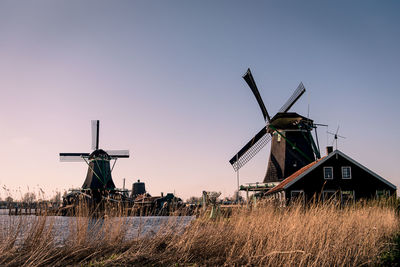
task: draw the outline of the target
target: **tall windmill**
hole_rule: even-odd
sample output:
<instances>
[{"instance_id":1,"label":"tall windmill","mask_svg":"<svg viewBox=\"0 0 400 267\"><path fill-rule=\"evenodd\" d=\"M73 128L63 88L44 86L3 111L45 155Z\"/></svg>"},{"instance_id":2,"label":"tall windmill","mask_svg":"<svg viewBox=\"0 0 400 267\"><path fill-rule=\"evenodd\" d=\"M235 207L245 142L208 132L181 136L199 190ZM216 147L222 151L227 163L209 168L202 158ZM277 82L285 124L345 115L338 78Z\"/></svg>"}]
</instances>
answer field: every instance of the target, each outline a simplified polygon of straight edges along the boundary
<instances>
[{"instance_id":1,"label":"tall windmill","mask_svg":"<svg viewBox=\"0 0 400 267\"><path fill-rule=\"evenodd\" d=\"M72 162L83 161L87 163L88 167L86 178L82 186L82 190L95 190L98 192L107 190L108 191L115 190L115 185L112 179L112 171L118 158L129 158L129 150L104 150L99 148L99 120L92 120L92 153L60 153L60 161L65 162ZM111 168L110 164L111 160L115 160Z\"/></svg>"},{"instance_id":2,"label":"tall windmill","mask_svg":"<svg viewBox=\"0 0 400 267\"><path fill-rule=\"evenodd\" d=\"M293 112L288 112L290 109L303 94L306 90L301 82L293 94L275 115L271 118L267 110L261 97L250 69L249 68L243 77L246 82L252 91L261 109L266 125L229 161L236 172L249 161L266 145L271 141L271 150L266 174L264 178L264 183L281 181L299 169L320 157L320 153L318 148L315 144L311 131L316 127L311 119L302 116Z\"/></svg>"}]
</instances>

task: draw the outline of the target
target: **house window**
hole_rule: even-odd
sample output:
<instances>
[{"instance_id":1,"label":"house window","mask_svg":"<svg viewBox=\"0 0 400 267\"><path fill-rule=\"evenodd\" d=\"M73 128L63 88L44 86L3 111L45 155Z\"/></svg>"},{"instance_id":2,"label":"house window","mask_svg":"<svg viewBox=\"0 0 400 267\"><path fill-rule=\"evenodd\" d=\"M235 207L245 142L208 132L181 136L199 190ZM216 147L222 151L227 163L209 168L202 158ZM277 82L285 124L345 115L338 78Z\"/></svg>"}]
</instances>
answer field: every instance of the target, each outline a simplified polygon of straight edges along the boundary
<instances>
[{"instance_id":1,"label":"house window","mask_svg":"<svg viewBox=\"0 0 400 267\"><path fill-rule=\"evenodd\" d=\"M351 167L349 166L346 166L342 167L342 179L351 179Z\"/></svg>"},{"instance_id":2,"label":"house window","mask_svg":"<svg viewBox=\"0 0 400 267\"><path fill-rule=\"evenodd\" d=\"M338 196L337 191L331 190L324 190L323 192L322 199L324 203L330 202L332 203L336 203L338 199Z\"/></svg>"},{"instance_id":3,"label":"house window","mask_svg":"<svg viewBox=\"0 0 400 267\"><path fill-rule=\"evenodd\" d=\"M325 167L323 168L324 174L324 179L333 179L333 167Z\"/></svg>"},{"instance_id":4,"label":"house window","mask_svg":"<svg viewBox=\"0 0 400 267\"><path fill-rule=\"evenodd\" d=\"M341 191L341 203L345 205L348 204L353 203L355 200L355 194L354 190L350 190L348 191Z\"/></svg>"},{"instance_id":5,"label":"house window","mask_svg":"<svg viewBox=\"0 0 400 267\"><path fill-rule=\"evenodd\" d=\"M376 195L377 199L385 198L390 196L390 191L388 190L376 190Z\"/></svg>"},{"instance_id":6,"label":"house window","mask_svg":"<svg viewBox=\"0 0 400 267\"><path fill-rule=\"evenodd\" d=\"M281 140L281 135L279 133L277 137L277 142L280 142Z\"/></svg>"},{"instance_id":7,"label":"house window","mask_svg":"<svg viewBox=\"0 0 400 267\"><path fill-rule=\"evenodd\" d=\"M305 199L304 191L302 190L292 190L291 193L291 202L297 202L297 201L301 203L304 203Z\"/></svg>"}]
</instances>

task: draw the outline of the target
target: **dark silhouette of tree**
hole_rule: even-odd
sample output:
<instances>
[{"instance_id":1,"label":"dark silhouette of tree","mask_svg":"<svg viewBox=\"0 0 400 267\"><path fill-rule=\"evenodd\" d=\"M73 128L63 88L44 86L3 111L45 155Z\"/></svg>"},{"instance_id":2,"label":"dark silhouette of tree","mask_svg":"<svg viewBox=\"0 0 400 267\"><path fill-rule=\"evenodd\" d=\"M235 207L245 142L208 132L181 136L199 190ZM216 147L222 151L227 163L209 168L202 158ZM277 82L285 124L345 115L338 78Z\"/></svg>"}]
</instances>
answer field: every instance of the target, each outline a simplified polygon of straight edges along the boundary
<instances>
[{"instance_id":1,"label":"dark silhouette of tree","mask_svg":"<svg viewBox=\"0 0 400 267\"><path fill-rule=\"evenodd\" d=\"M26 192L28 193L25 193L22 199L22 202L28 203L32 203L36 200L36 196L35 193L31 192Z\"/></svg>"}]
</instances>

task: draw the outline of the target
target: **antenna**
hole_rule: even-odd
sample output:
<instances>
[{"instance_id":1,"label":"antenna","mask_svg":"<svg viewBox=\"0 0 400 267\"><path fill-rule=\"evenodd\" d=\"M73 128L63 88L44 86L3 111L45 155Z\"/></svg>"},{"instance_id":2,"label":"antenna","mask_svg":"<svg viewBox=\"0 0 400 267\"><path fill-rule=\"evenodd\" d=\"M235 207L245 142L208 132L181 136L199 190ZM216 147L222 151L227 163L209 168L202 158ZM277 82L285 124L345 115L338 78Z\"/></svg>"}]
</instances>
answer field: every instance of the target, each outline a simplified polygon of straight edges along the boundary
<instances>
[{"instance_id":1,"label":"antenna","mask_svg":"<svg viewBox=\"0 0 400 267\"><path fill-rule=\"evenodd\" d=\"M335 133L334 133L327 131L327 133L333 135L334 137L334 138L331 145L333 146L334 143L336 143L336 151L338 147L337 143L338 137L345 139L346 137L339 135L338 134L340 125L339 124Z\"/></svg>"}]
</instances>

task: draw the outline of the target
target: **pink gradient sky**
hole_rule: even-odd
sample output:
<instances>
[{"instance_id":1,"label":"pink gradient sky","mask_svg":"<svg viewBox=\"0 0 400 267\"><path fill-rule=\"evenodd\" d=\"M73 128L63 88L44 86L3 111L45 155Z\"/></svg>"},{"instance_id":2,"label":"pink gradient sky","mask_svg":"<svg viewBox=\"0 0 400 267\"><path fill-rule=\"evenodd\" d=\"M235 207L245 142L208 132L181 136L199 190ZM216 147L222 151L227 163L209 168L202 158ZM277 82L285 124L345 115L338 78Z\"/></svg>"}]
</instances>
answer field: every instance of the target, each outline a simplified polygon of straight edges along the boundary
<instances>
[{"instance_id":1,"label":"pink gradient sky","mask_svg":"<svg viewBox=\"0 0 400 267\"><path fill-rule=\"evenodd\" d=\"M173 192L185 199L193 195L200 196L202 190L221 191L224 196L232 195L236 187L236 176L228 161L263 125L262 115L253 96L241 76L250 66L269 112L275 113L302 80L308 91L291 110L306 115L310 104L310 115L316 122L328 124L332 132L340 123L340 133L348 138L339 141L339 149L396 185L400 187L399 154L399 99L400 55L398 51L400 36L399 2L393 1L378 2L370 1L336 1L332 3L318 1L290 2L255 1L250 4L239 1L203 1L197 3L186 1L104 1L45 1L31 2L1 1L0 6L0 160L1 164L0 183L16 197L27 190L36 191L41 187L49 198L55 191L82 186L87 170L85 163L60 163L58 152L90 152L90 119L101 120L100 146L106 149L130 149L132 158L118 160L113 173L114 181L118 187L122 187L122 178L126 177L128 186L137 179L144 181L151 194L157 195L161 192ZM262 181L266 168L268 148L264 149L240 171L241 183ZM326 146L327 138L323 128L319 130L321 149ZM8 193L1 188L0 197L4 198Z\"/></svg>"}]
</instances>

